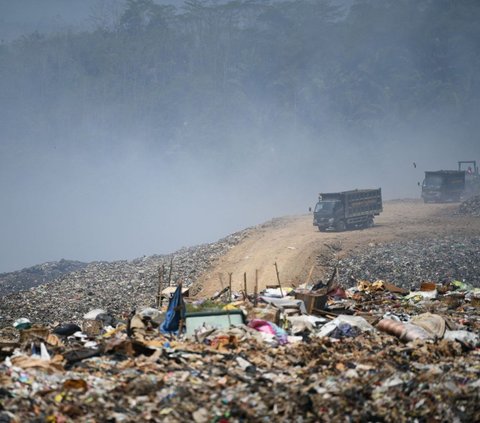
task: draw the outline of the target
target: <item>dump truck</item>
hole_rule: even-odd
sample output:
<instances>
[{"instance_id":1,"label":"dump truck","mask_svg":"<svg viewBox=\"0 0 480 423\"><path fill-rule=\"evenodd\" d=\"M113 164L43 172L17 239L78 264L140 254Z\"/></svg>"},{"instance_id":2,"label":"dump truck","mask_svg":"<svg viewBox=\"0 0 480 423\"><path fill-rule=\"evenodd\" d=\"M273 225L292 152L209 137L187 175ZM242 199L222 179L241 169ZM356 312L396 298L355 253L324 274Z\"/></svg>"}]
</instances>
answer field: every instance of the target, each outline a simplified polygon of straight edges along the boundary
<instances>
[{"instance_id":1,"label":"dump truck","mask_svg":"<svg viewBox=\"0 0 480 423\"><path fill-rule=\"evenodd\" d=\"M318 227L320 231L332 230L339 231L350 229L371 227L374 223L374 217L380 214L383 209L382 204L381 188L377 189L369 189L355 190L333 193L320 193L319 198L314 210L314 214L313 225Z\"/></svg>"},{"instance_id":2,"label":"dump truck","mask_svg":"<svg viewBox=\"0 0 480 423\"><path fill-rule=\"evenodd\" d=\"M425 171L425 178L422 184L422 193L421 195L425 203L440 202L451 202L460 201L465 192L465 171L445 170L441 170L437 171Z\"/></svg>"},{"instance_id":3,"label":"dump truck","mask_svg":"<svg viewBox=\"0 0 480 423\"><path fill-rule=\"evenodd\" d=\"M480 195L480 178L479 169L475 160L470 160L468 161L458 161L458 171L465 171L465 191L462 197L465 199L475 195Z\"/></svg>"}]
</instances>

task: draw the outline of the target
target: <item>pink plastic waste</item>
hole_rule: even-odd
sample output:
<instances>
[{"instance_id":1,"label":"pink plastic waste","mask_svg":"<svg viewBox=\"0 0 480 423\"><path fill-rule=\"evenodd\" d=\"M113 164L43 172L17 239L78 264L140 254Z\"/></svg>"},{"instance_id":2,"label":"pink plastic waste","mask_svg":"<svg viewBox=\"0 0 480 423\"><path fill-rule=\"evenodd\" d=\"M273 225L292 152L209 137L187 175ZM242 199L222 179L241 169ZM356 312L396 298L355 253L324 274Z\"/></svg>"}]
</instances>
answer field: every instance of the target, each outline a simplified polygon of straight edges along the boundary
<instances>
[{"instance_id":1,"label":"pink plastic waste","mask_svg":"<svg viewBox=\"0 0 480 423\"><path fill-rule=\"evenodd\" d=\"M248 326L258 331L266 333L273 335L275 335L275 331L270 323L270 322L264 320L258 319L254 319L249 322Z\"/></svg>"},{"instance_id":2,"label":"pink plastic waste","mask_svg":"<svg viewBox=\"0 0 480 423\"><path fill-rule=\"evenodd\" d=\"M280 345L284 345L288 343L288 336L286 332L281 328L271 322L259 319L254 319L249 322L248 326L258 331L273 335L275 336L277 340Z\"/></svg>"}]
</instances>

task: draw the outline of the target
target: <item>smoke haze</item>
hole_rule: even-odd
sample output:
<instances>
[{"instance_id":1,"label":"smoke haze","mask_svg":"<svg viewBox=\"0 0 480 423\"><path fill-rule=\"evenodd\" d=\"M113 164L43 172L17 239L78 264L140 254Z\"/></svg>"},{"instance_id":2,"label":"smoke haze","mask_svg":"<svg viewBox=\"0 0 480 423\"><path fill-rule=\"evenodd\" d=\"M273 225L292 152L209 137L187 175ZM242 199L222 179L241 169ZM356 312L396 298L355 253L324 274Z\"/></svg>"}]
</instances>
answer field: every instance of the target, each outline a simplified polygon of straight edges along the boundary
<instances>
[{"instance_id":1,"label":"smoke haze","mask_svg":"<svg viewBox=\"0 0 480 423\"><path fill-rule=\"evenodd\" d=\"M417 197L424 170L455 169L457 160L480 159L478 105L479 38L458 35L470 32L470 20L453 14L450 39L433 41L433 45L446 46L441 55L445 69L431 68L448 76L431 73L432 88L429 102L417 100L425 81L412 83L403 75L430 74L418 60L430 51L430 44L419 54L414 47L422 35L389 30L393 38L370 41L348 50L358 35L358 23L376 19L375 2L359 1L341 12L358 14L337 34L337 26L344 25L345 18L319 19L326 32L315 35L294 32L282 34L289 26L280 19L307 20L299 27L317 26L282 2L264 11L242 9L243 19L253 14L246 33L241 26L219 26L226 49L198 27L214 3L207 1L204 9L190 9L187 25L179 8L173 14L161 8L161 22L168 22L169 34L159 36L151 19L141 30L132 31L132 20L126 20L113 31L96 32L91 29L36 39L3 42L0 48L1 97L0 194L2 199L0 273L63 258L85 261L125 259L171 252L181 247L215 240L227 234L278 216L305 213L320 192L381 187L385 199ZM1 1L1 25L6 30L8 20L30 22L39 12L27 1L24 9L14 9ZM50 9L62 13L67 2L50 1ZM402 1L403 10L419 13L414 2ZM480 9L475 3L464 1L461 6L478 14ZM403 64L392 61L398 51L404 51ZM71 25L74 8L61 18ZM264 63L258 51L273 53ZM150 48L162 58L153 63ZM393 45L396 54L381 54ZM250 49L251 36L260 45ZM376 28L394 24L381 20ZM161 47L152 41L161 36ZM278 34L281 50L273 40ZM392 11L378 16L397 16ZM434 7L426 0L423 7ZM292 46L281 42L292 39ZM434 95L439 90L445 98Z\"/></svg>"}]
</instances>

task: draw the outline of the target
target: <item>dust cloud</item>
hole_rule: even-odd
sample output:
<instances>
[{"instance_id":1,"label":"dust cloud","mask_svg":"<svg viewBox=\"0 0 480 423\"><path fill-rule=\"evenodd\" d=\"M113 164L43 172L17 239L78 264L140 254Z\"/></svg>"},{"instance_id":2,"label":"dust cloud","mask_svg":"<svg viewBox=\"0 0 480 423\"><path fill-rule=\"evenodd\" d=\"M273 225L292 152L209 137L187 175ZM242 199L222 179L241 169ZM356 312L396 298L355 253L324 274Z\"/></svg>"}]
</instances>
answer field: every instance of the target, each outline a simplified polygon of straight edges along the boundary
<instances>
[{"instance_id":1,"label":"dust cloud","mask_svg":"<svg viewBox=\"0 0 480 423\"><path fill-rule=\"evenodd\" d=\"M318 193L359 188L382 188L384 200L399 198L420 198L417 183L422 181L424 170L455 169L457 160L480 159L477 122L448 119L449 110L426 111L404 121L397 116L370 124L351 126L330 115L325 98L325 111L318 116L318 124L312 126L302 112L308 106L299 104L292 119L271 119L254 126L256 116L235 118L220 125L214 116L195 124L196 110L187 112L169 127L153 128L148 120L131 123L122 120L118 105L106 100L102 105L102 116L108 116L107 121L97 118L97 105L93 102L91 111L82 109L75 96L66 95L61 99L42 97L42 90L32 91L32 100L19 105L14 94L2 96L0 103L4 115L0 149L1 239L0 272L12 271L29 265L66 258L83 261L129 259L146 255L168 253L184 246L213 241L228 234L282 215L305 213L315 203ZM251 113L280 106L270 103L269 97L258 94L251 102ZM56 120L43 120L36 113L38 107L59 108ZM200 115L203 104L201 100L197 107Z\"/></svg>"}]
</instances>

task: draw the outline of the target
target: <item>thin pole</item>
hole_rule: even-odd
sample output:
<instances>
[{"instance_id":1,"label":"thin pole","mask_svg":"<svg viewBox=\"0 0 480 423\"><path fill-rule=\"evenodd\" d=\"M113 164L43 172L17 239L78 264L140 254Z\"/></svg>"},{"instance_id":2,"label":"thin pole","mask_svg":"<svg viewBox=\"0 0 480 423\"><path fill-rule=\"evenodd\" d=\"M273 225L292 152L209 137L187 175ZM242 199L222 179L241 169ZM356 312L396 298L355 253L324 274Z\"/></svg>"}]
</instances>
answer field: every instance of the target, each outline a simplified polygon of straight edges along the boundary
<instances>
[{"instance_id":1,"label":"thin pole","mask_svg":"<svg viewBox=\"0 0 480 423\"><path fill-rule=\"evenodd\" d=\"M170 263L169 273L168 280L168 286L170 286L171 282L172 275L173 263L173 258L172 256Z\"/></svg>"},{"instance_id":2,"label":"thin pole","mask_svg":"<svg viewBox=\"0 0 480 423\"><path fill-rule=\"evenodd\" d=\"M310 270L307 278L305 282L305 287L311 279L312 274L314 269L314 265L313 264Z\"/></svg>"},{"instance_id":3,"label":"thin pole","mask_svg":"<svg viewBox=\"0 0 480 423\"><path fill-rule=\"evenodd\" d=\"M280 290L281 295L283 298L283 291L281 285L279 274L277 263L275 262L274 264L275 266L277 279Z\"/></svg>"},{"instance_id":4,"label":"thin pole","mask_svg":"<svg viewBox=\"0 0 480 423\"><path fill-rule=\"evenodd\" d=\"M255 280L254 297L254 305L255 307L257 306L258 284L258 269L255 269Z\"/></svg>"},{"instance_id":5,"label":"thin pole","mask_svg":"<svg viewBox=\"0 0 480 423\"><path fill-rule=\"evenodd\" d=\"M231 304L232 300L232 273L229 273L229 297L230 301L229 301Z\"/></svg>"},{"instance_id":6,"label":"thin pole","mask_svg":"<svg viewBox=\"0 0 480 423\"><path fill-rule=\"evenodd\" d=\"M244 273L244 293L246 298L248 294L247 291L247 275L245 271Z\"/></svg>"},{"instance_id":7,"label":"thin pole","mask_svg":"<svg viewBox=\"0 0 480 423\"><path fill-rule=\"evenodd\" d=\"M158 281L157 300L156 302L157 308L162 306L163 299L162 296L163 279L164 269L164 265L162 265L162 266L158 268Z\"/></svg>"}]
</instances>

